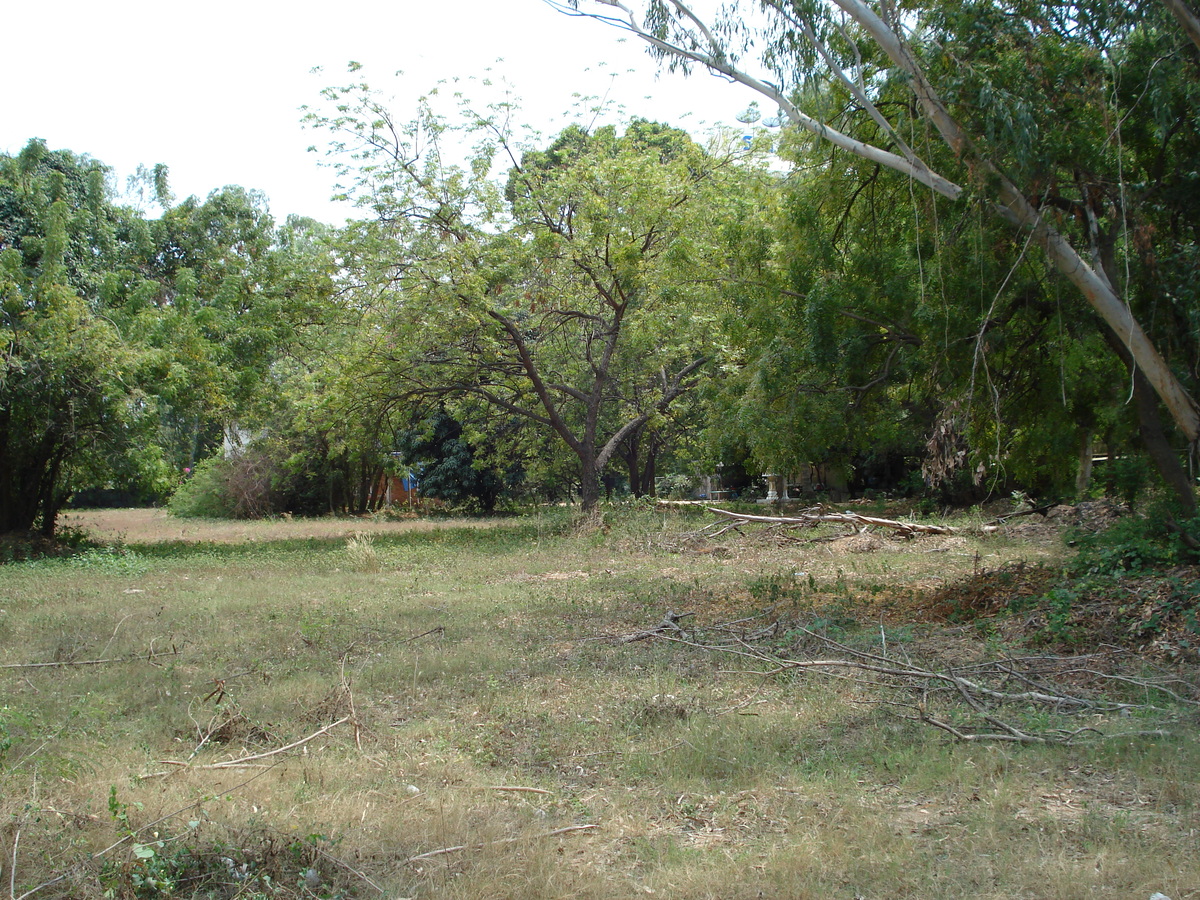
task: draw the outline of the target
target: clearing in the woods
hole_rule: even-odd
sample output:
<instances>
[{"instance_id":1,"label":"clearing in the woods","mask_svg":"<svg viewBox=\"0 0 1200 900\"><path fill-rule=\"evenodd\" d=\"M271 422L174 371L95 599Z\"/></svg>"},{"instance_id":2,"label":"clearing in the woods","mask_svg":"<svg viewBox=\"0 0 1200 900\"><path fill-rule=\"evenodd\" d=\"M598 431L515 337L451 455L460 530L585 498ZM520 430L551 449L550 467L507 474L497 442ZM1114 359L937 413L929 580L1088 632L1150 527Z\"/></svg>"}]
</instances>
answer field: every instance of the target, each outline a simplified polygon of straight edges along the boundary
<instances>
[{"instance_id":1,"label":"clearing in the woods","mask_svg":"<svg viewBox=\"0 0 1200 900\"><path fill-rule=\"evenodd\" d=\"M1200 897L1200 799L1195 664L1188 656L1186 586L1200 584L1195 571L1122 584L1127 598L1093 603L1061 579L1067 525L1086 526L1101 510L1015 518L986 533L982 514L951 521L960 531L914 535L828 523L801 530L721 520L699 508L611 511L602 527L578 532L560 511L499 520L195 522L148 510L72 514L67 521L109 544L74 557L0 566L0 896L18 898L164 897L713 898L951 898ZM1176 616L1178 634L1152 616Z\"/></svg>"}]
</instances>

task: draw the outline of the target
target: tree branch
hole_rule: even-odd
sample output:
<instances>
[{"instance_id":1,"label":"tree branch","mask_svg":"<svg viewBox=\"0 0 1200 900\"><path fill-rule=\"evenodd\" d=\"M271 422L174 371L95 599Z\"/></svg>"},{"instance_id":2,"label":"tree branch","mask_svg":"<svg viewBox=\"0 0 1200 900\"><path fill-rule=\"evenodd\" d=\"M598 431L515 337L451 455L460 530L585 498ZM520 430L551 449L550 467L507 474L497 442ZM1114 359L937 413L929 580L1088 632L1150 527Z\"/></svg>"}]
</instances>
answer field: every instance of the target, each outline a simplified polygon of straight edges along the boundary
<instances>
[{"instance_id":1,"label":"tree branch","mask_svg":"<svg viewBox=\"0 0 1200 900\"><path fill-rule=\"evenodd\" d=\"M621 11L624 18L618 19L581 12L577 9L552 0L544 1L563 13L595 19L628 30L664 54L700 63L712 71L750 88L770 100L784 111L791 123L853 154L902 172L950 199L957 199L962 193L961 187L931 170L923 163L916 165L903 157L848 136L830 126L807 115L778 87L753 77L730 62L727 56L718 52L719 45L709 30L701 27L711 51L685 48L658 38L643 28L632 10L619 0L591 0L596 3ZM690 10L676 2L674 6L699 26L699 20Z\"/></svg>"}]
</instances>

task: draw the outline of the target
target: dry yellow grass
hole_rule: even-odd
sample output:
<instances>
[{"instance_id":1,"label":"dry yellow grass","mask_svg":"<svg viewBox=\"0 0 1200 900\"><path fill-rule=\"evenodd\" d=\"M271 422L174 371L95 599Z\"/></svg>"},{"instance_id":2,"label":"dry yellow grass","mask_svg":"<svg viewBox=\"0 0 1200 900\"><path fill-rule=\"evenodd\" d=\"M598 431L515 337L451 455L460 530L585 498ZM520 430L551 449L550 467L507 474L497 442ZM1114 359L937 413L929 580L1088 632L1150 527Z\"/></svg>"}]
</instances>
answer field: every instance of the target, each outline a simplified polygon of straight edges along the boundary
<instances>
[{"instance_id":1,"label":"dry yellow grass","mask_svg":"<svg viewBox=\"0 0 1200 900\"><path fill-rule=\"evenodd\" d=\"M753 537L700 542L688 536L704 519L641 515L611 522L611 533L575 534L533 519L489 523L328 521L233 524L166 521L153 512L90 514L92 526L123 535L127 552L0 568L0 810L1 893L31 900L112 896L547 898L872 898L1147 897L1156 889L1177 900L1200 887L1200 748L1185 709L1175 737L1068 749L962 745L877 705L871 687L805 676L762 678L741 663L682 646L611 639L656 624L668 608L719 623L772 602L803 616L806 604L846 614L909 588L1027 555L1050 559L1056 547L1004 538L918 539L847 554L828 544L777 543ZM346 541L369 533L373 564L354 566ZM15 668L37 662L77 663L105 657L115 663ZM983 641L960 629L946 639Z\"/></svg>"},{"instance_id":2,"label":"dry yellow grass","mask_svg":"<svg viewBox=\"0 0 1200 900\"><path fill-rule=\"evenodd\" d=\"M501 520L487 519L339 517L305 518L283 517L264 520L215 520L172 517L165 509L134 508L127 509L71 511L60 516L63 527L82 529L102 541L120 541L137 544L177 541L194 542L233 543L312 539L317 540L346 539L357 533L388 535L433 531L451 528L485 529L495 527Z\"/></svg>"}]
</instances>

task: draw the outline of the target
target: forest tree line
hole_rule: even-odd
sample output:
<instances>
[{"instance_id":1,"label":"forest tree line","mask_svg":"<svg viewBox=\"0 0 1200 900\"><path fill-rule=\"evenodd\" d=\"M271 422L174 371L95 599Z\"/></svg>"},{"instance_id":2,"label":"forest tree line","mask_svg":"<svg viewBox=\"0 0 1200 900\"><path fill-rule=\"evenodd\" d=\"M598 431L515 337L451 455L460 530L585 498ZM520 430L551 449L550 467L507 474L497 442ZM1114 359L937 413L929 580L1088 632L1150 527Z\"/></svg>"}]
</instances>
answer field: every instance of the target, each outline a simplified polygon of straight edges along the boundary
<instances>
[{"instance_id":1,"label":"forest tree line","mask_svg":"<svg viewBox=\"0 0 1200 900\"><path fill-rule=\"evenodd\" d=\"M680 5L590 3L621 15L667 64L706 66L748 86L747 98L778 106L784 129L720 136L705 144L670 124L634 119L620 126L572 127L541 141L513 130L511 108L390 110L363 81L327 89L306 120L324 135L360 215L340 228L297 217L275 222L262 195L234 186L177 202L163 166L141 171L121 193L103 163L35 140L0 164L0 532L54 531L59 510L86 491L108 490L160 502L186 483L198 508L238 515L369 511L383 474L420 470L427 493L487 510L508 499L577 499L590 511L612 487L642 496L667 473L719 471L743 484L817 463L839 471L853 489L972 502L1013 491L1060 499L1087 491L1092 456L1104 453L1107 487L1130 496L1151 483L1172 501L1171 522L1194 538L1200 341L1200 49L1172 3L960 3L874 11L856 0L813 4L760 1L746 19L705 22ZM229 433L250 439L233 459L221 454ZM129 202L133 188L162 213L153 217ZM753 52L771 76L751 74Z\"/></svg>"}]
</instances>

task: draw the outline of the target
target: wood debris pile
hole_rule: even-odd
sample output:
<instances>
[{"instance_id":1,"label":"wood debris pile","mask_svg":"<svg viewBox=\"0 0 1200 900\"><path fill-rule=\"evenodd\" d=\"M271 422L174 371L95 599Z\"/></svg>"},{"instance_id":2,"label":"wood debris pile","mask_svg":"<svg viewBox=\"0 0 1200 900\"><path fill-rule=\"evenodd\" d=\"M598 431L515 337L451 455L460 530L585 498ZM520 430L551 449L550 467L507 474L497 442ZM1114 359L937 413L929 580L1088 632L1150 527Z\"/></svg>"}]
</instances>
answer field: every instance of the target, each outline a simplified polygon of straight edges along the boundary
<instances>
[{"instance_id":1,"label":"wood debris pile","mask_svg":"<svg viewBox=\"0 0 1200 900\"><path fill-rule=\"evenodd\" d=\"M903 537L911 537L917 534L937 534L944 535L958 533L959 529L949 526L910 522L863 515L848 511L836 513L822 513L819 505L790 516L765 516L734 512L714 507L707 507L708 511L724 518L708 528L716 528L708 535L711 537L750 523L789 527L815 527L828 524L842 525L853 531L863 532L872 527L886 528ZM985 525L984 530L996 530Z\"/></svg>"}]
</instances>

